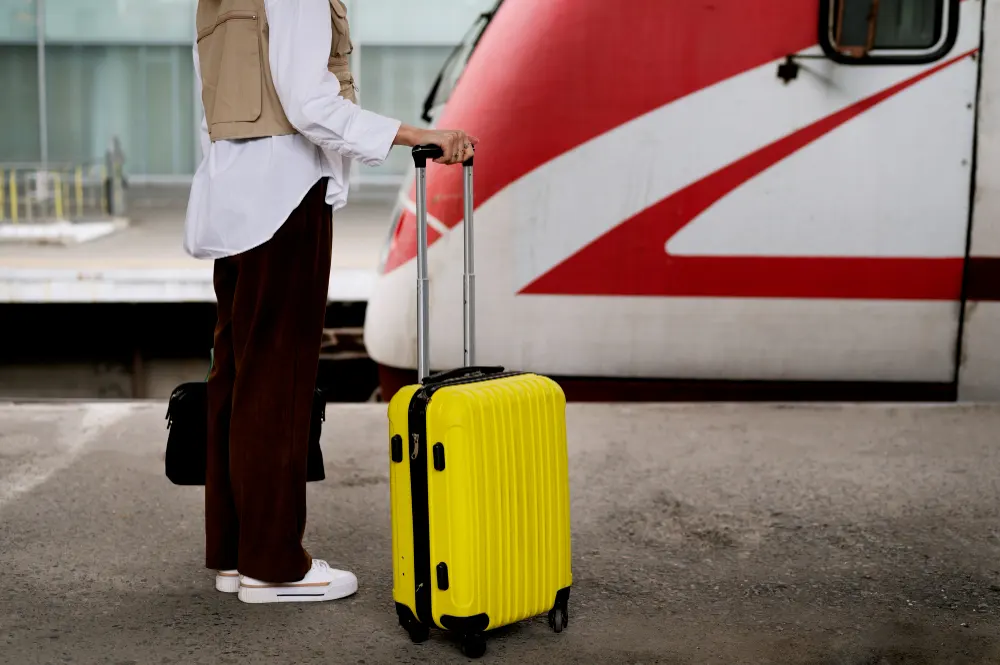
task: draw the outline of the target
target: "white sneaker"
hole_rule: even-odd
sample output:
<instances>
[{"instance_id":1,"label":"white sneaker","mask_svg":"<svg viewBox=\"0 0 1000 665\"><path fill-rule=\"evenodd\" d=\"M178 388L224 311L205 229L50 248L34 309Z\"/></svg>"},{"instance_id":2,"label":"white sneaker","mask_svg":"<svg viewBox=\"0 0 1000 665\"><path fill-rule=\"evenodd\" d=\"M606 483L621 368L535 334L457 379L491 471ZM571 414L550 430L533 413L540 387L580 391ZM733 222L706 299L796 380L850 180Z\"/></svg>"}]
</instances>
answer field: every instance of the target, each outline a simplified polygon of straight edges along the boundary
<instances>
[{"instance_id":1,"label":"white sneaker","mask_svg":"<svg viewBox=\"0 0 1000 665\"><path fill-rule=\"evenodd\" d=\"M238 593L240 586L240 578L237 570L219 570L216 576L216 589L221 592L226 593Z\"/></svg>"},{"instance_id":2,"label":"white sneaker","mask_svg":"<svg viewBox=\"0 0 1000 665\"><path fill-rule=\"evenodd\" d=\"M245 576L240 576L239 600L247 603L312 602L335 600L354 594L358 588L357 578L352 573L331 568L326 561L314 559L310 570L302 580L294 583L274 584L261 581Z\"/></svg>"}]
</instances>

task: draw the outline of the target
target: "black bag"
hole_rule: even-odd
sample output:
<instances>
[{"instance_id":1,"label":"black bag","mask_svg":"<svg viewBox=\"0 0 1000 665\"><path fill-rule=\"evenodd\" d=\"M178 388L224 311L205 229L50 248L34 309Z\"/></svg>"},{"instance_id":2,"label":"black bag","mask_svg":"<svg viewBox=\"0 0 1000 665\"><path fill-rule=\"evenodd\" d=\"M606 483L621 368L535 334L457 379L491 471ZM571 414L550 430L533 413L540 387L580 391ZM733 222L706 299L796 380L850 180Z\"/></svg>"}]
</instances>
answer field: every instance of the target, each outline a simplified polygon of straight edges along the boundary
<instances>
[{"instance_id":1,"label":"black bag","mask_svg":"<svg viewBox=\"0 0 1000 665\"><path fill-rule=\"evenodd\" d=\"M192 382L180 385L173 392L170 398L166 417L167 421L168 437L165 458L165 469L167 478L176 485L187 486L203 486L205 482L207 461L207 429L208 423L207 382ZM320 442L322 424L325 420L326 401L321 390L316 388L314 397L308 454L307 482L316 482L325 480L324 462Z\"/></svg>"}]
</instances>

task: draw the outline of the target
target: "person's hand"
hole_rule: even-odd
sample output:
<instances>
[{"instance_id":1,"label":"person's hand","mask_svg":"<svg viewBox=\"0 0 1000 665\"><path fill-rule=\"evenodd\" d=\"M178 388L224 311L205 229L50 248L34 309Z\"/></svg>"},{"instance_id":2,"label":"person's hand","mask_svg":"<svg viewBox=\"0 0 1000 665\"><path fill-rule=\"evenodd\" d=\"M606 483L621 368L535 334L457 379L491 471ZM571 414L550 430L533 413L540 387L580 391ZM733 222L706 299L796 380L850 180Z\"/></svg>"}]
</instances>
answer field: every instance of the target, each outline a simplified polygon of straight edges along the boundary
<instances>
[{"instance_id":1,"label":"person's hand","mask_svg":"<svg viewBox=\"0 0 1000 665\"><path fill-rule=\"evenodd\" d=\"M477 138L469 136L462 130L423 130L423 134L418 142L418 146L426 144L439 146L444 152L443 156L434 162L447 165L462 163L474 155L474 149L478 142Z\"/></svg>"},{"instance_id":2,"label":"person's hand","mask_svg":"<svg viewBox=\"0 0 1000 665\"><path fill-rule=\"evenodd\" d=\"M435 145L441 148L444 154L434 162L446 165L462 163L473 156L475 147L479 141L476 137L468 136L463 130L432 130L420 129L403 125L399 131L395 143L408 146L427 145Z\"/></svg>"}]
</instances>

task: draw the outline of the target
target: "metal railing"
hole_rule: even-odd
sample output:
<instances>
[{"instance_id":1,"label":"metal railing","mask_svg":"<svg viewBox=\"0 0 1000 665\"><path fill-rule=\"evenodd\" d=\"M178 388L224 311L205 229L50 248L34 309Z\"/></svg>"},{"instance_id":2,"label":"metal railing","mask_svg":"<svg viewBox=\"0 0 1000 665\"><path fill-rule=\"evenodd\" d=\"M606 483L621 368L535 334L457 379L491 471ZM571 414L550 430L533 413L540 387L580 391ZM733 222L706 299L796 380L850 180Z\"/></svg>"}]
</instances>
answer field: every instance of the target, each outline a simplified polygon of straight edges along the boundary
<instances>
[{"instance_id":1,"label":"metal railing","mask_svg":"<svg viewBox=\"0 0 1000 665\"><path fill-rule=\"evenodd\" d=\"M93 166L60 166L44 168L37 165L0 165L0 223L30 223L63 220L74 221L110 216L106 169Z\"/></svg>"},{"instance_id":2,"label":"metal railing","mask_svg":"<svg viewBox=\"0 0 1000 665\"><path fill-rule=\"evenodd\" d=\"M108 150L105 162L94 164L62 164L0 163L0 224L15 224L66 221L74 222L125 216L125 184L120 151Z\"/></svg>"}]
</instances>

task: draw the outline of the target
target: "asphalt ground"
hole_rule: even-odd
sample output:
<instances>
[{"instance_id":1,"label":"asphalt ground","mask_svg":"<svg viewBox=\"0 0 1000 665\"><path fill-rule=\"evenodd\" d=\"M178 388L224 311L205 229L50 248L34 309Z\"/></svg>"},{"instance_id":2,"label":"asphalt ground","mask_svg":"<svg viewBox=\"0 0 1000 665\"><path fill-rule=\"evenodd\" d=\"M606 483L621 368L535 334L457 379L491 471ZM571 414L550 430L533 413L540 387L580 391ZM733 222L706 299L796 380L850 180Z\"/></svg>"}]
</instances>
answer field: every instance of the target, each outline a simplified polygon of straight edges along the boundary
<instances>
[{"instance_id":1,"label":"asphalt ground","mask_svg":"<svg viewBox=\"0 0 1000 665\"><path fill-rule=\"evenodd\" d=\"M1000 406L580 405L569 406L575 580L568 630L555 636L541 617L491 635L485 663L689 663L813 665L883 665L1000 663ZM164 405L160 403L46 404L0 405L0 663L148 663L464 663L455 643L438 633L424 645L412 646L392 611L385 405L330 405L323 437L328 479L311 487L307 546L314 555L357 573L359 594L337 603L251 606L214 590L212 574L202 567L202 492L173 486L163 476Z\"/></svg>"}]
</instances>

